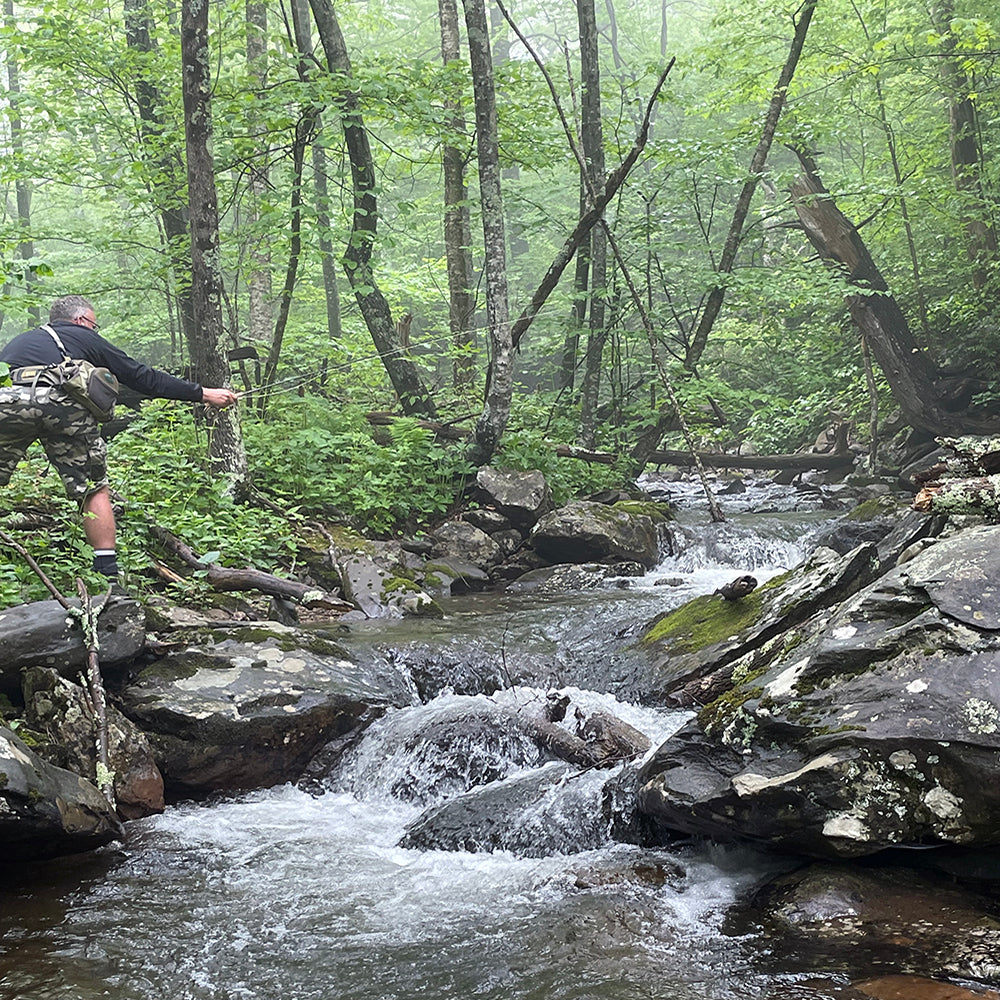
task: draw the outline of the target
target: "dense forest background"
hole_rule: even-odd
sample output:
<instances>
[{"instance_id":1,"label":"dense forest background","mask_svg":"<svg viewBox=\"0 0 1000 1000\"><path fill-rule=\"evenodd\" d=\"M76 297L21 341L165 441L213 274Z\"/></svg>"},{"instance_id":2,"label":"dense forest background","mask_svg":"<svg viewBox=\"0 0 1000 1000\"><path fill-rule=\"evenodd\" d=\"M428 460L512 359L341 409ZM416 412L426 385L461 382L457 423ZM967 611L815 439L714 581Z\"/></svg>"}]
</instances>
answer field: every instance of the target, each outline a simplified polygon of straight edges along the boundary
<instances>
[{"instance_id":1,"label":"dense forest background","mask_svg":"<svg viewBox=\"0 0 1000 1000\"><path fill-rule=\"evenodd\" d=\"M0 338L35 325L55 296L80 292L95 302L104 335L147 363L245 391L237 413L212 420L171 403L147 402L113 433L111 483L122 509L122 544L140 566L153 518L224 560L291 564L296 516L343 516L380 534L411 530L448 511L478 463L542 468L560 497L630 478L656 446L777 453L801 449L831 424L848 425L873 465L891 459L890 441L904 429L925 436L991 428L1000 395L997 364L998 14L983 3L849 0L524 3L310 1L176 4L152 0L4 3L0 253ZM84 544L53 478L38 461L18 475L4 500L30 534L32 510L61 511L66 531L36 530L35 543L52 560L74 565ZM0 571L5 602L31 591L31 576L14 560ZM555 455L557 443L616 456L604 466Z\"/></svg>"}]
</instances>

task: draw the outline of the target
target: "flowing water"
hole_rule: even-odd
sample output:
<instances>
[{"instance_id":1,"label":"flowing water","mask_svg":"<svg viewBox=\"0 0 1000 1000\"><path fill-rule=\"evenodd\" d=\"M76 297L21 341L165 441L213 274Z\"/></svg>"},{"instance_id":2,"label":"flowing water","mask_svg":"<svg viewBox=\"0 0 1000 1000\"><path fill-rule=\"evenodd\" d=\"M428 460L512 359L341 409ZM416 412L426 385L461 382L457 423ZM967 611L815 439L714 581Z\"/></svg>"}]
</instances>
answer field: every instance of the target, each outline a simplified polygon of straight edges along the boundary
<instances>
[{"instance_id":1,"label":"flowing water","mask_svg":"<svg viewBox=\"0 0 1000 1000\"><path fill-rule=\"evenodd\" d=\"M386 658L396 670L424 672L412 685L427 702L393 712L373 726L317 795L287 786L220 801L174 805L163 815L128 824L128 842L84 858L66 859L7 874L0 895L0 1000L386 1000L483 998L487 1000L632 1000L764 1000L797 997L797 974L777 974L760 938L726 933L724 917L731 906L787 862L735 848L690 843L655 852L613 842L597 821L604 771L555 784L545 806L514 816L500 850L476 853L405 849L397 844L423 809L475 783L531 773L541 765L532 747L487 725L482 744L464 749L460 768L447 741L429 742L420 734L449 733L449 720L473 707L488 720L498 705L543 699L550 684L567 689L575 704L616 714L658 743L687 717L633 701L644 680L628 640L652 616L749 571L762 580L799 561L808 533L829 514L789 493L785 513L735 514L725 525L709 526L690 498L675 533L675 552L647 576L569 595L491 595L452 600L444 622L380 623L353 631L357 654Z\"/></svg>"}]
</instances>

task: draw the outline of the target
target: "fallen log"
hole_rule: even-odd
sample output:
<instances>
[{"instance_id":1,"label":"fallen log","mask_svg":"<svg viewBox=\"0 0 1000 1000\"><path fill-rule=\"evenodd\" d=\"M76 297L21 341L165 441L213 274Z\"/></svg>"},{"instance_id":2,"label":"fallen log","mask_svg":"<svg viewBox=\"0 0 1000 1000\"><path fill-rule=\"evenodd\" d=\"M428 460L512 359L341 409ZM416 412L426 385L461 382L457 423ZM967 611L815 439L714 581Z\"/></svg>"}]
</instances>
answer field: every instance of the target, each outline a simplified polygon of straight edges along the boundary
<instances>
[{"instance_id":1,"label":"fallen log","mask_svg":"<svg viewBox=\"0 0 1000 1000\"><path fill-rule=\"evenodd\" d=\"M719 468L802 471L839 469L852 465L856 456L853 452L838 453L799 453L787 455L741 455L706 453L696 453L704 465ZM556 454L562 457L570 457L601 464L613 465L619 458L614 453L593 451L570 445L557 445ZM648 458L648 464L682 466L687 467L695 464L695 458L687 451L653 451Z\"/></svg>"},{"instance_id":2,"label":"fallen log","mask_svg":"<svg viewBox=\"0 0 1000 1000\"><path fill-rule=\"evenodd\" d=\"M168 530L153 524L149 529L152 536L186 565L198 570L206 570L206 579L214 589L222 591L239 591L256 590L269 595L290 599L310 607L320 607L343 613L354 610L354 605L336 596L295 580L285 579L260 570L222 567L214 563L204 564L188 545Z\"/></svg>"}]
</instances>

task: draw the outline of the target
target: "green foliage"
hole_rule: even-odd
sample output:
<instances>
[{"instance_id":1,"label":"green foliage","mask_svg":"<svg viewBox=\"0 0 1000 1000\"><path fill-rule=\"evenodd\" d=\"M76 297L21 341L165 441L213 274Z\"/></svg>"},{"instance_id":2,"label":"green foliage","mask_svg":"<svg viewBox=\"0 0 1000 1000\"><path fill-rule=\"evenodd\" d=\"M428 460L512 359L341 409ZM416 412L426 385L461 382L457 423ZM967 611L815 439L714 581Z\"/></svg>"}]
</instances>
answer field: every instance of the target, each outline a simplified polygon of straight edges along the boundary
<instances>
[{"instance_id":1,"label":"green foliage","mask_svg":"<svg viewBox=\"0 0 1000 1000\"><path fill-rule=\"evenodd\" d=\"M466 477L473 472L459 446L444 447L413 419L399 418L385 429L385 437L377 441L360 408L336 406L327 400L310 398L283 403L279 417L274 422L250 424L245 429L247 452L261 490L306 512L338 513L381 535L417 528L444 514L454 502Z\"/></svg>"}]
</instances>

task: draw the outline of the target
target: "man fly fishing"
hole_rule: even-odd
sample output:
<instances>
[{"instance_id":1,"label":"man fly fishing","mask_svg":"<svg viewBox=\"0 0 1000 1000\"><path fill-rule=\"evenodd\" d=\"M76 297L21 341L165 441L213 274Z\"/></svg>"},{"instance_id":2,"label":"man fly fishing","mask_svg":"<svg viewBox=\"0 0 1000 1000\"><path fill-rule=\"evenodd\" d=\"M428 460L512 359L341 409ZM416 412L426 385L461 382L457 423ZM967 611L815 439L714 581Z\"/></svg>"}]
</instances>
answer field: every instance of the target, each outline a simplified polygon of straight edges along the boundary
<instances>
[{"instance_id":1,"label":"man fly fishing","mask_svg":"<svg viewBox=\"0 0 1000 1000\"><path fill-rule=\"evenodd\" d=\"M107 481L106 450L98 417L63 385L46 383L44 375L66 359L80 359L107 370L128 388L150 397L200 402L222 409L237 401L237 394L228 388L207 388L140 363L98 335L99 327L93 305L81 295L67 295L52 302L48 323L18 335L0 351L0 360L10 367L13 386L0 389L0 486L6 485L31 443L38 439L61 478L68 496L79 503L84 519L84 532L94 552L93 570L113 579L119 574L116 553L116 525ZM19 376L25 370L34 372L30 380Z\"/></svg>"}]
</instances>

